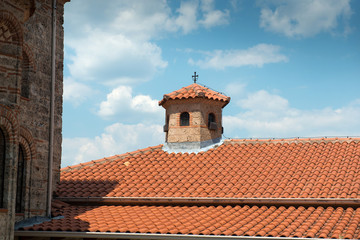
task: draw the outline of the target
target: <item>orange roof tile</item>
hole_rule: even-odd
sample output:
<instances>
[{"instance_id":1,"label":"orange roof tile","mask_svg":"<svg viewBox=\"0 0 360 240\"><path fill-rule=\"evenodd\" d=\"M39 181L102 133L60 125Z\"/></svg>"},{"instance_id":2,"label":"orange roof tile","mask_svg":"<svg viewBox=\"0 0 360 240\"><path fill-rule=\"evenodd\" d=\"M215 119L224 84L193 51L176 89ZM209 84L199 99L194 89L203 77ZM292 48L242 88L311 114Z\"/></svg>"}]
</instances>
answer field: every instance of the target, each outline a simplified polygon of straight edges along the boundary
<instances>
[{"instance_id":1,"label":"orange roof tile","mask_svg":"<svg viewBox=\"0 0 360 240\"><path fill-rule=\"evenodd\" d=\"M306 140L293 139L291 140L270 140L263 141L249 140L227 141L222 145L214 149L199 153L167 153L161 149L161 145L130 153L116 156L62 169L60 183L57 188L59 197L182 197L209 198L323 198L360 199L360 139L338 139L328 140L324 139Z\"/></svg>"},{"instance_id":2,"label":"orange roof tile","mask_svg":"<svg viewBox=\"0 0 360 240\"><path fill-rule=\"evenodd\" d=\"M297 207L291 206L287 207L263 206L177 206L116 206L112 205L102 206L79 206L69 205L63 209L64 218L57 219L27 228L24 230L37 231L57 231L90 232L144 233L163 234L220 235L274 237L332 238L360 239L360 232L358 228L360 224L360 208L325 207Z\"/></svg>"},{"instance_id":3,"label":"orange roof tile","mask_svg":"<svg viewBox=\"0 0 360 240\"><path fill-rule=\"evenodd\" d=\"M196 83L194 83L188 86L187 86L180 89L164 95L163 100L159 101L159 105L162 105L167 101L171 99L180 99L199 98L205 98L215 100L222 101L225 103L223 107L228 103L230 102L230 97L224 95L220 93L203 86Z\"/></svg>"}]
</instances>

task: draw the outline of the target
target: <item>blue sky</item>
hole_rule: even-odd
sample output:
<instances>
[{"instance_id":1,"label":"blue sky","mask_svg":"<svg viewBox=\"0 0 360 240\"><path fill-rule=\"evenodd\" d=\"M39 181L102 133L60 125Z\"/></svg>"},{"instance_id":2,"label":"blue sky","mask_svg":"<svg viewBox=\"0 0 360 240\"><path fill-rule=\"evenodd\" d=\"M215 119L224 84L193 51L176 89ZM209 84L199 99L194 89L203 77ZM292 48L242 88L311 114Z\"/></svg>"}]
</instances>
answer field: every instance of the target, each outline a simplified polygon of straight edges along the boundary
<instances>
[{"instance_id":1,"label":"blue sky","mask_svg":"<svg viewBox=\"0 0 360 240\"><path fill-rule=\"evenodd\" d=\"M225 108L223 114L224 136L231 138L273 138L339 136L360 136L360 1L342 0L304 0L300 1L268 0L231 0L227 1L199 0L174 1L148 0L129 1L71 0L65 7L64 107L63 112L63 167L163 143L164 110L157 104L164 94L191 84L194 70L199 74L199 82L231 97L231 102Z\"/></svg>"}]
</instances>

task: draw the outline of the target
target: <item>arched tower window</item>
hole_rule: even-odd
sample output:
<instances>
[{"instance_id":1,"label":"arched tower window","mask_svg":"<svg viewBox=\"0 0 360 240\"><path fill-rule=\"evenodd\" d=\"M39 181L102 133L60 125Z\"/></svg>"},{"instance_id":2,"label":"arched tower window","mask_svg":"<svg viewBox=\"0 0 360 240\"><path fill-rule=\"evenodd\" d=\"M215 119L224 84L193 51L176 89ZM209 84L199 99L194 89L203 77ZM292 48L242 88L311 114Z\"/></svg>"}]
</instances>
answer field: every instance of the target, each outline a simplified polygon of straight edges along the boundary
<instances>
[{"instance_id":1,"label":"arched tower window","mask_svg":"<svg viewBox=\"0 0 360 240\"><path fill-rule=\"evenodd\" d=\"M24 207L25 203L24 198L25 200L25 190L26 170L26 165L24 152L23 148L20 144L19 147L18 162L17 175L17 179L16 198L16 213L23 213L24 211Z\"/></svg>"},{"instance_id":2,"label":"arched tower window","mask_svg":"<svg viewBox=\"0 0 360 240\"><path fill-rule=\"evenodd\" d=\"M208 128L211 130L216 130L217 128L216 120L215 115L216 114L210 113L209 112L208 119Z\"/></svg>"},{"instance_id":3,"label":"arched tower window","mask_svg":"<svg viewBox=\"0 0 360 240\"><path fill-rule=\"evenodd\" d=\"M190 114L187 112L183 112L182 114L181 112L180 119L180 126L189 126L190 124Z\"/></svg>"},{"instance_id":4,"label":"arched tower window","mask_svg":"<svg viewBox=\"0 0 360 240\"><path fill-rule=\"evenodd\" d=\"M5 156L6 144L5 135L0 127L0 208L4 208L4 199L5 181Z\"/></svg>"}]
</instances>

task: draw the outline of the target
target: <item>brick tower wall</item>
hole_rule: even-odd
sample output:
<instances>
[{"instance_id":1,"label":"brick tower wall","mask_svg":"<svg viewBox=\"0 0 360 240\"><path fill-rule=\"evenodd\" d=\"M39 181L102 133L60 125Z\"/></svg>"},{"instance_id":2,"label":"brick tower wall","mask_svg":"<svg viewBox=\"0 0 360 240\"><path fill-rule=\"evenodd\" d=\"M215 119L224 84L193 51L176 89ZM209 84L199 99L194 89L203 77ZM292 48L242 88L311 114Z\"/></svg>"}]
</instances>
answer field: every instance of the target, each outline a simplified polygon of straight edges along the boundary
<instances>
[{"instance_id":1,"label":"brick tower wall","mask_svg":"<svg viewBox=\"0 0 360 240\"><path fill-rule=\"evenodd\" d=\"M169 129L166 137L166 141L170 143L185 142L198 142L207 141L213 139L220 138L222 134L222 109L223 103L218 101L211 100L200 98L193 98L195 99L177 100L169 100L165 105L166 110L166 114L169 118L169 124L168 122ZM209 112L215 114L215 116L218 128L215 130L208 130L208 116ZM180 126L180 114L183 112L189 112L190 116L190 126Z\"/></svg>"}]
</instances>

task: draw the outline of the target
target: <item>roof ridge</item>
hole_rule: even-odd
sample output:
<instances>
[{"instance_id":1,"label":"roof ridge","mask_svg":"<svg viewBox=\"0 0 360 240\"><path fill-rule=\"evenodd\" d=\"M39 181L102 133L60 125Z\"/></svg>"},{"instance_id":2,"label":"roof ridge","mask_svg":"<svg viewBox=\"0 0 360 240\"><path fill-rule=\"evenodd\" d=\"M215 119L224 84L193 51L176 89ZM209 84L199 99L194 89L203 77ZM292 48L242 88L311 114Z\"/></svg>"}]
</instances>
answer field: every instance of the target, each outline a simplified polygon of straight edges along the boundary
<instances>
[{"instance_id":1,"label":"roof ridge","mask_svg":"<svg viewBox=\"0 0 360 240\"><path fill-rule=\"evenodd\" d=\"M121 159L123 159L130 156L134 156L140 154L146 153L150 151L153 151L157 149L162 149L163 145L164 144L159 144L159 145L147 147L148 148L139 149L134 151L128 152L122 154L105 157L100 159L94 160L88 162L82 163L76 164L78 165L69 166L60 169L60 172L66 172L68 171L81 169L83 167L88 166L92 166L96 164L100 164L110 161Z\"/></svg>"},{"instance_id":2,"label":"roof ridge","mask_svg":"<svg viewBox=\"0 0 360 240\"><path fill-rule=\"evenodd\" d=\"M310 137L308 138L271 138L265 139L257 138L251 139L253 138L235 139L225 139L224 142L226 144L231 144L242 143L246 144L261 143L282 143L280 144L289 143L305 143L310 142L308 143L323 142L343 142L360 141L360 137Z\"/></svg>"},{"instance_id":3,"label":"roof ridge","mask_svg":"<svg viewBox=\"0 0 360 240\"><path fill-rule=\"evenodd\" d=\"M195 83L209 90L213 91L219 96L223 95L224 96L229 97L228 95L224 93L214 89L205 85L206 84L201 83L197 82L199 83Z\"/></svg>"}]
</instances>

